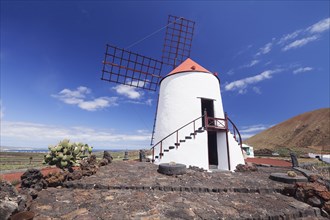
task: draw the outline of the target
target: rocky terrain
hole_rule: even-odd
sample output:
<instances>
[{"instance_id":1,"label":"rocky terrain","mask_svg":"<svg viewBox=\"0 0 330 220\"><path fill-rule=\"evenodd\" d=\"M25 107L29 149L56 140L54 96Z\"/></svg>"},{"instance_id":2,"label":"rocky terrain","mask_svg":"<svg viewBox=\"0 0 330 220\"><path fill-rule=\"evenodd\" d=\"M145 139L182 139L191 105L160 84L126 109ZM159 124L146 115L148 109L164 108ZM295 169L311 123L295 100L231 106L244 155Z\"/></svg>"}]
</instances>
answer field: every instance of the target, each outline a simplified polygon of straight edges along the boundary
<instances>
[{"instance_id":1,"label":"rocky terrain","mask_svg":"<svg viewBox=\"0 0 330 220\"><path fill-rule=\"evenodd\" d=\"M264 131L247 139L245 143L252 146L256 149L265 149L288 148L298 148L302 149L304 148L318 153L322 150L330 153L330 108L324 108L302 114L287 120Z\"/></svg>"},{"instance_id":2,"label":"rocky terrain","mask_svg":"<svg viewBox=\"0 0 330 220\"><path fill-rule=\"evenodd\" d=\"M189 168L184 175L172 176L164 175L157 172L158 166L150 163L131 161L118 161L99 168L95 175L81 177L80 180L66 181L60 186L47 188L33 194L33 199L29 198L28 210L36 215L34 219L152 219L322 219L320 208L313 207L292 197L284 195L288 189L292 193L293 185L270 180L268 176L272 173L285 173L292 168L260 167L243 172L217 172L209 173L197 168ZM8 195L3 197L8 199Z\"/></svg>"}]
</instances>

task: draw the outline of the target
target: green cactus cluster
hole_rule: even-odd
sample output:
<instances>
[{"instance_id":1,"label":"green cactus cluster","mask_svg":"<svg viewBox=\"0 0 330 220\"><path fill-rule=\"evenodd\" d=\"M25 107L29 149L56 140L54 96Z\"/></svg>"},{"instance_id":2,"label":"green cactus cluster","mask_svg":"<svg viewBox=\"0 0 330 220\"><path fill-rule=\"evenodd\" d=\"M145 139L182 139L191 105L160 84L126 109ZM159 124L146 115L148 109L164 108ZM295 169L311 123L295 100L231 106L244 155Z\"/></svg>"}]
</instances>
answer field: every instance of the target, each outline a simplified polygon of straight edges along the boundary
<instances>
[{"instance_id":1,"label":"green cactus cluster","mask_svg":"<svg viewBox=\"0 0 330 220\"><path fill-rule=\"evenodd\" d=\"M93 147L87 145L79 142L71 143L69 139L65 139L61 141L56 145L55 146L51 145L48 147L49 151L49 153L45 155L44 156L44 162L45 164L54 165L62 169L67 168L74 166L79 166L79 163L82 158L86 157L92 153L92 149Z\"/></svg>"}]
</instances>

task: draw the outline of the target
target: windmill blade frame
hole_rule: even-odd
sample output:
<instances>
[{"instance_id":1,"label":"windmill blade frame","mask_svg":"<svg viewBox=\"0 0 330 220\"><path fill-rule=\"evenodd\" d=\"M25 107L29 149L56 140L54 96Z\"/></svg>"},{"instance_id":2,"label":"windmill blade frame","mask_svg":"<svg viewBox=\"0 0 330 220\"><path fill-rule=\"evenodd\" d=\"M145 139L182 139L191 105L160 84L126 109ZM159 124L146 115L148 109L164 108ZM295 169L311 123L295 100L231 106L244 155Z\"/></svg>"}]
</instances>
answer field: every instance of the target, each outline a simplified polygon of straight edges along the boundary
<instances>
[{"instance_id":1,"label":"windmill blade frame","mask_svg":"<svg viewBox=\"0 0 330 220\"><path fill-rule=\"evenodd\" d=\"M162 63L173 67L173 69L185 60L190 57L190 54L192 45L193 33L194 35L195 22L184 18L171 15L168 16L168 23L166 27L166 31L163 48L162 53Z\"/></svg>"},{"instance_id":2,"label":"windmill blade frame","mask_svg":"<svg viewBox=\"0 0 330 220\"><path fill-rule=\"evenodd\" d=\"M106 44L106 50L105 55L103 63L102 75L101 80L135 87L153 91L156 91L161 78L162 62L155 59L138 54L109 44Z\"/></svg>"},{"instance_id":3,"label":"windmill blade frame","mask_svg":"<svg viewBox=\"0 0 330 220\"><path fill-rule=\"evenodd\" d=\"M192 39L194 31L195 22L181 17L169 15L167 25L152 34L147 36L143 40L165 28L166 28L165 38L163 46L161 61L145 56L139 54L110 44L106 44L106 50L103 62L102 75L101 80L115 83L123 85L131 86L152 91L156 91L163 76L161 75L163 64L170 66L174 69L178 65L188 58L189 58L192 44Z\"/></svg>"}]
</instances>

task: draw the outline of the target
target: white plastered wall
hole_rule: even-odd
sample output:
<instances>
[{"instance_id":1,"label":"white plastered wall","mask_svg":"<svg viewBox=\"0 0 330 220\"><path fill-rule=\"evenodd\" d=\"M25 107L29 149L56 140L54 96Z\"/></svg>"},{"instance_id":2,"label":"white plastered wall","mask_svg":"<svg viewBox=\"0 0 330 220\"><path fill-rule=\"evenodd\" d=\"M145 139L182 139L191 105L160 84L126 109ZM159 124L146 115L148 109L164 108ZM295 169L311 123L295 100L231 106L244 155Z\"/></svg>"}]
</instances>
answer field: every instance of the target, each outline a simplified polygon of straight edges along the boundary
<instances>
[{"instance_id":1,"label":"white plastered wall","mask_svg":"<svg viewBox=\"0 0 330 220\"><path fill-rule=\"evenodd\" d=\"M240 146L236 140L235 139L233 135L229 130L228 132L228 138L230 162L230 170L233 171L235 170L237 165L240 164L245 164L244 157L241 150ZM226 133L224 132L218 132L217 134L218 154L218 169L225 170L229 170L228 163L228 156L227 152L228 152L226 141Z\"/></svg>"},{"instance_id":2,"label":"white plastered wall","mask_svg":"<svg viewBox=\"0 0 330 220\"><path fill-rule=\"evenodd\" d=\"M162 80L160 87L159 99L154 139L154 145L168 135L184 125L201 116L201 98L210 99L214 99L214 117L219 118L225 118L224 114L219 83L218 79L211 73L197 72L184 72L168 76ZM179 147L168 152L164 152L169 146L173 146L177 141L176 133L162 142L162 151L164 154L163 158L155 160L155 164L171 162L183 163L188 166L189 165L197 166L209 170L207 132L196 134L196 139L188 140L185 142L181 143ZM228 170L228 163L226 139L226 132L217 132L218 156L218 169ZM228 139L230 152L231 170L234 170L237 164L244 163L244 159L239 146L231 133L228 133ZM184 140L185 136L189 136L194 130L193 125L191 124L178 132L178 140ZM159 155L160 151L160 145L155 146L155 155ZM201 120L196 121L195 130L202 126Z\"/></svg>"},{"instance_id":3,"label":"white plastered wall","mask_svg":"<svg viewBox=\"0 0 330 220\"><path fill-rule=\"evenodd\" d=\"M198 72L184 72L171 75L163 79L160 86L159 100L154 138L154 144L155 144L168 135L184 125L201 116L201 98L210 99L214 99L214 111L215 117L224 118L224 114L220 92L220 86L217 77L210 73ZM164 152L164 157L156 162L161 163L173 161L183 163L187 165L192 165L202 167L208 170L208 159L207 136L207 132L198 133L195 140L187 140L179 146L179 149L175 149L168 152ZM190 125L179 131L179 140L190 135L193 131L193 125ZM173 146L176 141L176 135L174 135L162 142L162 149L168 149L168 146ZM195 127L195 130L202 126L201 120L197 120ZM159 155L160 145L155 148L155 155Z\"/></svg>"},{"instance_id":4,"label":"white plastered wall","mask_svg":"<svg viewBox=\"0 0 330 220\"><path fill-rule=\"evenodd\" d=\"M233 171L235 170L237 165L240 164L245 164L244 157L241 149L240 146L236 140L235 141L234 135L229 132L228 133L229 150L230 152L230 163L231 169L229 170Z\"/></svg>"}]
</instances>

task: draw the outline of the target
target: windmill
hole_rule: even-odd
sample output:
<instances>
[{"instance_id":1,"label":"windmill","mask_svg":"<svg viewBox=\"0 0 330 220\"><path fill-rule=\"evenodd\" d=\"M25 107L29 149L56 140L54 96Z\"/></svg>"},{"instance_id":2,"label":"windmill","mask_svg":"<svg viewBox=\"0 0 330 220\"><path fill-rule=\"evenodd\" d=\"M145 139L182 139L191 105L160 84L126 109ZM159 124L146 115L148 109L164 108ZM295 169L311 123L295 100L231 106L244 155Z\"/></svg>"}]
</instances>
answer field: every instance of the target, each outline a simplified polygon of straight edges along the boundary
<instances>
[{"instance_id":1,"label":"windmill","mask_svg":"<svg viewBox=\"0 0 330 220\"><path fill-rule=\"evenodd\" d=\"M161 60L141 55L123 48L107 44L102 71L102 80L152 91L159 91L154 124L151 143L152 161L157 164L167 162L174 162L201 167L208 170L215 169L234 170L236 165L244 163L243 153L241 149L242 141L238 129L223 111L222 100L220 90L220 81L218 77L191 59L190 55L195 24L193 21L180 17L169 15L166 28ZM165 64L173 69L169 74L163 75L162 69Z\"/></svg>"}]
</instances>

